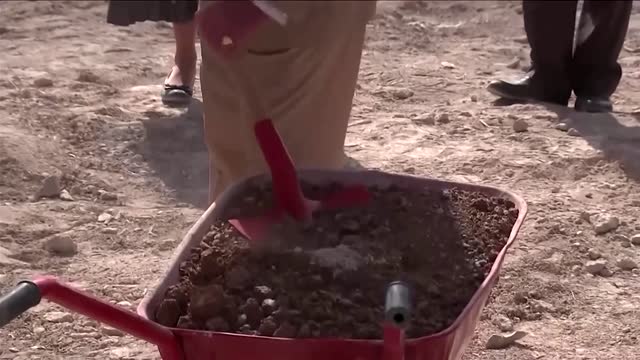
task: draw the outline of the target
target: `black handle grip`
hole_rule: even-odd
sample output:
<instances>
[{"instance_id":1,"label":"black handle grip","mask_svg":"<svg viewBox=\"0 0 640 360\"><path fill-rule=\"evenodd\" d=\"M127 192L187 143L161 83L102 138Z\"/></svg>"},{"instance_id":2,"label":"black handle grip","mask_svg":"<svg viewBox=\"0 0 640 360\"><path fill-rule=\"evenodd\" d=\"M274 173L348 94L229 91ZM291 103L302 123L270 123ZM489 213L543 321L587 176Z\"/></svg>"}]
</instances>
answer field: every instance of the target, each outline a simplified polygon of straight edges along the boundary
<instances>
[{"instance_id":1,"label":"black handle grip","mask_svg":"<svg viewBox=\"0 0 640 360\"><path fill-rule=\"evenodd\" d=\"M411 313L411 298L409 286L405 283L400 281L396 281L389 284L386 292L385 305L385 320L395 325L404 328L408 324Z\"/></svg>"},{"instance_id":2,"label":"black handle grip","mask_svg":"<svg viewBox=\"0 0 640 360\"><path fill-rule=\"evenodd\" d=\"M0 328L1 328L31 308L39 304L41 300L41 294L39 288L35 283L28 281L22 281L10 292L0 298Z\"/></svg>"}]
</instances>

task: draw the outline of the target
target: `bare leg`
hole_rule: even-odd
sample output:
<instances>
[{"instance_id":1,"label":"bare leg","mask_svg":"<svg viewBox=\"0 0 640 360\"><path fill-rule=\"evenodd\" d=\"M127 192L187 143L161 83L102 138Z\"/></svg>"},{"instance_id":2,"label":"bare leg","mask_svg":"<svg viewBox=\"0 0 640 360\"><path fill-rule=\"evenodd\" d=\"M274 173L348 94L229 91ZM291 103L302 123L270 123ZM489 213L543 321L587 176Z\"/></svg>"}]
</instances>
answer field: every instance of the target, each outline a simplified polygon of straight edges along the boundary
<instances>
[{"instance_id":1,"label":"bare leg","mask_svg":"<svg viewBox=\"0 0 640 360\"><path fill-rule=\"evenodd\" d=\"M182 23L173 23L175 42L174 66L171 73L167 79L166 84L173 85L182 85L193 86L196 73L197 54L196 49L196 26L194 20Z\"/></svg>"}]
</instances>

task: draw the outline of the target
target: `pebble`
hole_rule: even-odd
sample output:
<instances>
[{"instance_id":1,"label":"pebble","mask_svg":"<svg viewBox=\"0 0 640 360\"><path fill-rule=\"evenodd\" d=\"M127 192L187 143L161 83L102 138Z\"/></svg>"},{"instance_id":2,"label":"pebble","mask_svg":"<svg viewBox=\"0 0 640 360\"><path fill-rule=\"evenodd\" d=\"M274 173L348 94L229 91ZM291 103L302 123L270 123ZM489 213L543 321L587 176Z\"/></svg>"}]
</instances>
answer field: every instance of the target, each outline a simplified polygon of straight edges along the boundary
<instances>
[{"instance_id":1,"label":"pebble","mask_svg":"<svg viewBox=\"0 0 640 360\"><path fill-rule=\"evenodd\" d=\"M575 128L571 128L567 130L567 135L576 137L579 136L580 136L580 132L576 129Z\"/></svg>"},{"instance_id":2,"label":"pebble","mask_svg":"<svg viewBox=\"0 0 640 360\"><path fill-rule=\"evenodd\" d=\"M436 123L436 119L434 115L432 114L424 114L426 115L419 116L413 119L413 121L420 124L429 125L435 125Z\"/></svg>"},{"instance_id":3,"label":"pebble","mask_svg":"<svg viewBox=\"0 0 640 360\"><path fill-rule=\"evenodd\" d=\"M272 317L266 317L266 318L262 320L258 329L258 334L262 336L272 336L277 329L277 325Z\"/></svg>"},{"instance_id":4,"label":"pebble","mask_svg":"<svg viewBox=\"0 0 640 360\"><path fill-rule=\"evenodd\" d=\"M64 323L71 322L73 321L73 317L71 314L62 312L49 312L43 316L44 320L54 323Z\"/></svg>"},{"instance_id":5,"label":"pebble","mask_svg":"<svg viewBox=\"0 0 640 360\"><path fill-rule=\"evenodd\" d=\"M526 120L522 119L516 119L513 123L512 128L513 126L513 129L516 133L525 132L528 130L529 126L528 122Z\"/></svg>"},{"instance_id":6,"label":"pebble","mask_svg":"<svg viewBox=\"0 0 640 360\"><path fill-rule=\"evenodd\" d=\"M43 245L46 250L53 254L60 256L72 256L76 254L78 250L77 245L74 240L70 237L62 234L57 234L59 235L54 235L44 240Z\"/></svg>"},{"instance_id":7,"label":"pebble","mask_svg":"<svg viewBox=\"0 0 640 360\"><path fill-rule=\"evenodd\" d=\"M478 100L478 96L476 95L471 95L470 100L473 102L477 102Z\"/></svg>"},{"instance_id":8,"label":"pebble","mask_svg":"<svg viewBox=\"0 0 640 360\"><path fill-rule=\"evenodd\" d=\"M65 189L66 190L62 190L59 195L60 199L64 201L74 201L74 199L69 192Z\"/></svg>"},{"instance_id":9,"label":"pebble","mask_svg":"<svg viewBox=\"0 0 640 360\"><path fill-rule=\"evenodd\" d=\"M115 336L119 337L124 336L124 333L120 330L111 327L105 326L103 326L101 330L102 334L109 336Z\"/></svg>"},{"instance_id":10,"label":"pebble","mask_svg":"<svg viewBox=\"0 0 640 360\"><path fill-rule=\"evenodd\" d=\"M269 315L274 312L277 306L276 302L274 299L266 298L262 303L261 308L264 315Z\"/></svg>"},{"instance_id":11,"label":"pebble","mask_svg":"<svg viewBox=\"0 0 640 360\"><path fill-rule=\"evenodd\" d=\"M589 222L593 225L595 233L599 235L612 231L618 228L620 222L618 217L609 214L603 213L597 213L589 217Z\"/></svg>"},{"instance_id":12,"label":"pebble","mask_svg":"<svg viewBox=\"0 0 640 360\"><path fill-rule=\"evenodd\" d=\"M640 234L636 234L632 236L631 236L630 240L631 244L635 245L636 246L640 246Z\"/></svg>"},{"instance_id":13,"label":"pebble","mask_svg":"<svg viewBox=\"0 0 640 360\"><path fill-rule=\"evenodd\" d=\"M61 191L60 184L60 178L57 176L47 176L43 181L41 186L38 191L36 195L36 199L43 198L47 198L58 197Z\"/></svg>"},{"instance_id":14,"label":"pebble","mask_svg":"<svg viewBox=\"0 0 640 360\"><path fill-rule=\"evenodd\" d=\"M40 88L52 87L54 83L52 82L54 81L48 78L43 77L35 80L34 79L33 86Z\"/></svg>"},{"instance_id":15,"label":"pebble","mask_svg":"<svg viewBox=\"0 0 640 360\"><path fill-rule=\"evenodd\" d=\"M100 214L98 217L98 222L106 223L110 222L113 217L111 214L105 212L105 213Z\"/></svg>"},{"instance_id":16,"label":"pebble","mask_svg":"<svg viewBox=\"0 0 640 360\"><path fill-rule=\"evenodd\" d=\"M273 294L273 292L271 288L267 286L261 285L254 287L254 290L257 296L262 299L270 298Z\"/></svg>"},{"instance_id":17,"label":"pebble","mask_svg":"<svg viewBox=\"0 0 640 360\"><path fill-rule=\"evenodd\" d=\"M606 267L606 261L604 260L595 260L591 261L588 261L585 265L585 270L589 273L593 275L599 275Z\"/></svg>"},{"instance_id":18,"label":"pebble","mask_svg":"<svg viewBox=\"0 0 640 360\"><path fill-rule=\"evenodd\" d=\"M570 129L570 126L566 123L565 123L562 122L555 125L555 129L566 132Z\"/></svg>"},{"instance_id":19,"label":"pebble","mask_svg":"<svg viewBox=\"0 0 640 360\"><path fill-rule=\"evenodd\" d=\"M622 258L617 261L616 265L621 269L626 271L630 271L638 267L638 264L633 259L627 258Z\"/></svg>"},{"instance_id":20,"label":"pebble","mask_svg":"<svg viewBox=\"0 0 640 360\"><path fill-rule=\"evenodd\" d=\"M513 331L514 327L513 322L507 316L501 315L497 315L494 319L494 323L498 328L500 331L504 332L508 332Z\"/></svg>"},{"instance_id":21,"label":"pebble","mask_svg":"<svg viewBox=\"0 0 640 360\"><path fill-rule=\"evenodd\" d=\"M438 123L445 124L450 122L451 121L447 113L441 113L437 115L436 120Z\"/></svg>"},{"instance_id":22,"label":"pebble","mask_svg":"<svg viewBox=\"0 0 640 360\"><path fill-rule=\"evenodd\" d=\"M588 256L590 260L597 260L601 258L602 257L601 253L594 249L589 249L588 252Z\"/></svg>"},{"instance_id":23,"label":"pebble","mask_svg":"<svg viewBox=\"0 0 640 360\"><path fill-rule=\"evenodd\" d=\"M287 338L292 338L296 336L297 330L295 327L287 322L284 322L276 329L273 335L276 337Z\"/></svg>"},{"instance_id":24,"label":"pebble","mask_svg":"<svg viewBox=\"0 0 640 360\"><path fill-rule=\"evenodd\" d=\"M400 89L394 89L390 91L391 94L394 99L400 100L404 100L409 98L413 96L414 92L409 89L402 88Z\"/></svg>"},{"instance_id":25,"label":"pebble","mask_svg":"<svg viewBox=\"0 0 640 360\"><path fill-rule=\"evenodd\" d=\"M102 229L102 233L105 234L116 234L118 233L118 229L116 228L109 227Z\"/></svg>"},{"instance_id":26,"label":"pebble","mask_svg":"<svg viewBox=\"0 0 640 360\"><path fill-rule=\"evenodd\" d=\"M104 190L100 190L98 191L100 199L104 201L114 201L118 200L118 195L113 193L108 192Z\"/></svg>"},{"instance_id":27,"label":"pebble","mask_svg":"<svg viewBox=\"0 0 640 360\"><path fill-rule=\"evenodd\" d=\"M36 326L33 330L33 333L36 334L40 334L45 332L45 328L41 326L37 327Z\"/></svg>"}]
</instances>

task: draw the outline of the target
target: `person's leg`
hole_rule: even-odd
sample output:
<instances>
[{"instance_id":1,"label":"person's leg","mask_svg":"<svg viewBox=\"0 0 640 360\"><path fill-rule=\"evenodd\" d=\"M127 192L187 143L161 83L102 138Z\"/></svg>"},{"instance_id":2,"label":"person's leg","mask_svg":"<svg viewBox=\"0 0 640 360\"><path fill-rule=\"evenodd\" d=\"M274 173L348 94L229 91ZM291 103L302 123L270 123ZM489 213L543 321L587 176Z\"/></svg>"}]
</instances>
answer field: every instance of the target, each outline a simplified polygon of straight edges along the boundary
<instances>
[{"instance_id":1,"label":"person's leg","mask_svg":"<svg viewBox=\"0 0 640 360\"><path fill-rule=\"evenodd\" d=\"M591 33L584 34L585 40L577 45L572 66L572 84L577 97L576 104L576 109L580 111L599 112L612 111L612 106L609 98L615 91L622 75L622 70L617 61L625 39L628 28L632 6L632 1L585 1L581 21L586 25L580 27Z\"/></svg>"},{"instance_id":2,"label":"person's leg","mask_svg":"<svg viewBox=\"0 0 640 360\"><path fill-rule=\"evenodd\" d=\"M164 102L170 105L184 105L190 102L191 97L193 94L193 88L195 80L197 60L196 39L197 33L194 19L198 4L196 0L190 0L183 3L180 9L180 17L186 17L185 21L174 22L172 23L175 42L174 65L169 75L165 80L162 98Z\"/></svg>"},{"instance_id":3,"label":"person's leg","mask_svg":"<svg viewBox=\"0 0 640 360\"><path fill-rule=\"evenodd\" d=\"M531 51L532 69L525 78L516 82L498 81L490 84L488 90L495 95L513 100L550 102L567 106L571 93L571 88L569 78L569 67L571 63L577 1L535 1L523 0L524 25Z\"/></svg>"},{"instance_id":4,"label":"person's leg","mask_svg":"<svg viewBox=\"0 0 640 360\"><path fill-rule=\"evenodd\" d=\"M274 24L264 25L257 36L249 41L249 52L228 62L215 53L202 41L201 83L205 118L205 137L210 153L210 201L214 201L231 184L245 177L265 172L266 166L253 134L253 125L258 119L252 109L255 105L245 99L245 89L250 85L261 95L263 104L278 130L294 162L301 168L343 168L347 163L344 151L344 141L357 79L367 19L375 7L375 2L338 1L313 1L309 2L287 2L286 6L299 7L314 7L311 12L299 11L310 16L304 21L291 21L297 27L288 29L285 33ZM316 31L304 29L306 24L322 25L327 28Z\"/></svg>"},{"instance_id":5,"label":"person's leg","mask_svg":"<svg viewBox=\"0 0 640 360\"><path fill-rule=\"evenodd\" d=\"M194 20L182 23L173 23L173 28L175 40L174 66L171 73L167 79L166 83L173 85L193 85L195 77L197 60L196 41L196 26Z\"/></svg>"}]
</instances>

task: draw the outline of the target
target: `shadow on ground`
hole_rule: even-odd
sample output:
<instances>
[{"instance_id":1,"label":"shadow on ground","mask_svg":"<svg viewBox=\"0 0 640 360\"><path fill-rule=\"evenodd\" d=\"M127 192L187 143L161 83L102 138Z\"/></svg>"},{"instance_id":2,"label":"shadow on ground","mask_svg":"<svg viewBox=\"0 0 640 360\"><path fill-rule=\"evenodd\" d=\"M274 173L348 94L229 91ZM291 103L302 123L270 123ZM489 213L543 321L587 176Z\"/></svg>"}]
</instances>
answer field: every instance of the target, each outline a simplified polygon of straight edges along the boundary
<instances>
[{"instance_id":1,"label":"shadow on ground","mask_svg":"<svg viewBox=\"0 0 640 360\"><path fill-rule=\"evenodd\" d=\"M580 136L584 138L593 148L601 151L606 159L619 163L622 169L628 177L640 182L640 131L639 120L631 114L621 113L590 113L578 112L570 108L551 104L541 104L556 114L559 122L564 122L571 128L578 130ZM508 106L518 103L504 99L500 99L494 102L494 106Z\"/></svg>"},{"instance_id":2,"label":"shadow on ground","mask_svg":"<svg viewBox=\"0 0 640 360\"><path fill-rule=\"evenodd\" d=\"M202 208L206 208L208 204L208 153L203 139L202 104L199 100L194 99L186 111L174 116L152 112L145 114L147 118L143 122L146 135L141 148L141 153L158 176L173 193L177 200Z\"/></svg>"}]
</instances>

